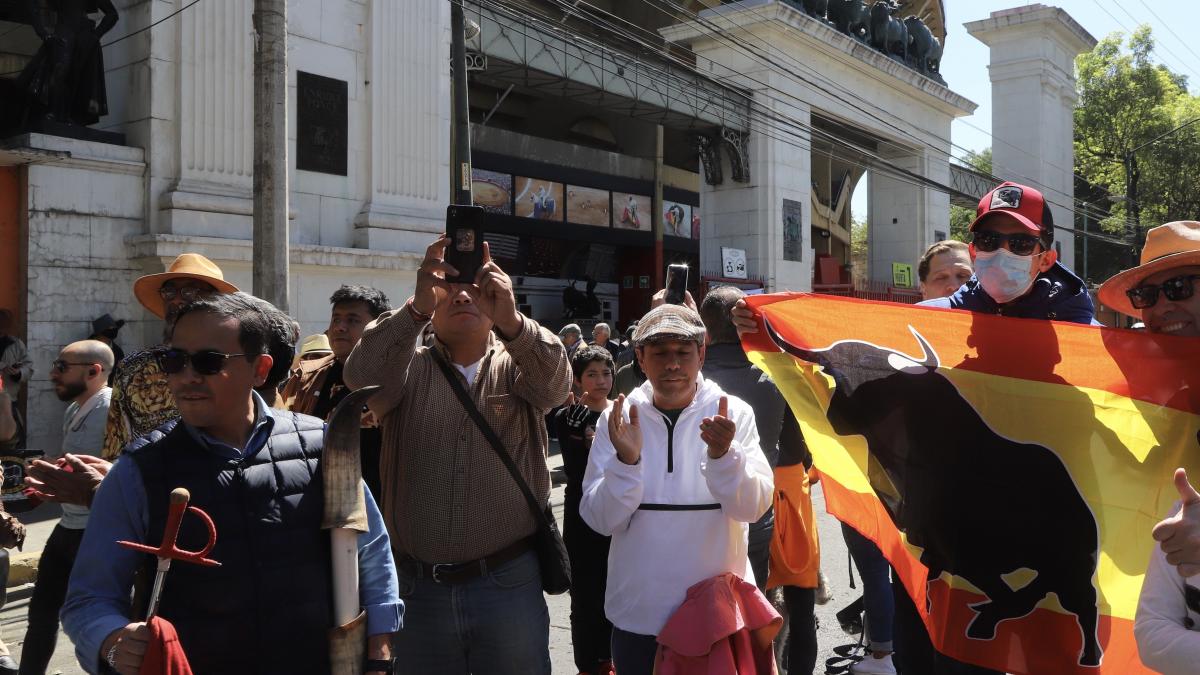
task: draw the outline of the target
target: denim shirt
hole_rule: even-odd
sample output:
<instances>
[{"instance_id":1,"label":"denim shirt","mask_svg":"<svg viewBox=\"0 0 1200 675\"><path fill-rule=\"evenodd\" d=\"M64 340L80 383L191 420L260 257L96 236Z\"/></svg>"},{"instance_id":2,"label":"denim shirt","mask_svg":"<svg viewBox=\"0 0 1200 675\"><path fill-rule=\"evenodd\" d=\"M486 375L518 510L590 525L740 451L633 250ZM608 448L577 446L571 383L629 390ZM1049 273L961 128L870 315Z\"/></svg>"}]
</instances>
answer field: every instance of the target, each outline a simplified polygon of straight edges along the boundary
<instances>
[{"instance_id":1,"label":"denim shirt","mask_svg":"<svg viewBox=\"0 0 1200 675\"><path fill-rule=\"evenodd\" d=\"M158 544L148 532L149 513L144 485L136 462L125 460L116 462L102 483L93 501L90 519L77 555L61 616L64 629L75 644L78 661L88 673L98 673L101 645L108 635L131 622L131 590L135 573L143 562L145 554L116 545L118 540ZM389 539L378 507L364 484L369 531L358 536L360 599L367 615L368 635L394 633L401 628L404 607L398 593L398 583ZM270 410L258 393L252 393L257 415L248 443L242 450L220 441L181 421L188 433L207 449L221 456L233 459L256 454L266 443L275 422Z\"/></svg>"}]
</instances>

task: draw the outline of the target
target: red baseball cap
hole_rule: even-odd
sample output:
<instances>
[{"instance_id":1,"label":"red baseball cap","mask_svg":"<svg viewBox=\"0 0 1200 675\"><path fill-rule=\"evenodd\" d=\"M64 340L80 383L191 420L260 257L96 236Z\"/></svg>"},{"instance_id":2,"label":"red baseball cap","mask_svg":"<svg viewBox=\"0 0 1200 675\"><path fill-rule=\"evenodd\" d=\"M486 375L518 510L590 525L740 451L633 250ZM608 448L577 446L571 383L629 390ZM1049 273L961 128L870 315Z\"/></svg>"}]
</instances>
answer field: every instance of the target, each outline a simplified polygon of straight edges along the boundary
<instances>
[{"instance_id":1,"label":"red baseball cap","mask_svg":"<svg viewBox=\"0 0 1200 675\"><path fill-rule=\"evenodd\" d=\"M1012 182L1004 182L983 196L978 205L976 218L968 228L972 233L984 220L1006 217L1022 225L1034 234L1047 241L1053 241L1053 221L1052 214L1041 192L1033 188Z\"/></svg>"}]
</instances>

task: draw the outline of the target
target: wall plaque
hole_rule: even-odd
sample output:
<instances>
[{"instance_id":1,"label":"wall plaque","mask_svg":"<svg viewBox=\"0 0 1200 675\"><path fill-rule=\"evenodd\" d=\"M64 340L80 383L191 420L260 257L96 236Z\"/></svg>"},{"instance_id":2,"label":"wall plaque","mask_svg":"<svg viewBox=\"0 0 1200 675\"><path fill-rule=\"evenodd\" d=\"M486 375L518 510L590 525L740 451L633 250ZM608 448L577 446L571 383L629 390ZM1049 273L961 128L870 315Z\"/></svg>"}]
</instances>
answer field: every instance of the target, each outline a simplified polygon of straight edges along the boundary
<instances>
[{"instance_id":1,"label":"wall plaque","mask_svg":"<svg viewBox=\"0 0 1200 675\"><path fill-rule=\"evenodd\" d=\"M343 176L347 176L348 107L348 90L346 81L297 71L297 120L296 169Z\"/></svg>"},{"instance_id":2,"label":"wall plaque","mask_svg":"<svg viewBox=\"0 0 1200 675\"><path fill-rule=\"evenodd\" d=\"M802 227L802 212L800 202L788 199L784 199L782 203L783 229L783 261L802 261L803 238Z\"/></svg>"}]
</instances>

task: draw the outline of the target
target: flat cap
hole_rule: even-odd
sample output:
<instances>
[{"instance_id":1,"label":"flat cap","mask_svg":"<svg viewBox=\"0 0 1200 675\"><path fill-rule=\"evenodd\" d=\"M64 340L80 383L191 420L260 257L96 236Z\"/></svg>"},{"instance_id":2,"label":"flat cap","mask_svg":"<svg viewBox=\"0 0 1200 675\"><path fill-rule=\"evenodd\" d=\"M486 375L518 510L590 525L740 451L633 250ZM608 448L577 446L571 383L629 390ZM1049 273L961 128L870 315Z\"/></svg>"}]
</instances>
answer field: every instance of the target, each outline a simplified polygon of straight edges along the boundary
<instances>
[{"instance_id":1,"label":"flat cap","mask_svg":"<svg viewBox=\"0 0 1200 675\"><path fill-rule=\"evenodd\" d=\"M672 339L696 341L702 341L706 332L705 327L698 313L691 309L682 305L670 304L663 304L651 310L639 321L634 341L635 345L640 346L646 343L666 339Z\"/></svg>"}]
</instances>

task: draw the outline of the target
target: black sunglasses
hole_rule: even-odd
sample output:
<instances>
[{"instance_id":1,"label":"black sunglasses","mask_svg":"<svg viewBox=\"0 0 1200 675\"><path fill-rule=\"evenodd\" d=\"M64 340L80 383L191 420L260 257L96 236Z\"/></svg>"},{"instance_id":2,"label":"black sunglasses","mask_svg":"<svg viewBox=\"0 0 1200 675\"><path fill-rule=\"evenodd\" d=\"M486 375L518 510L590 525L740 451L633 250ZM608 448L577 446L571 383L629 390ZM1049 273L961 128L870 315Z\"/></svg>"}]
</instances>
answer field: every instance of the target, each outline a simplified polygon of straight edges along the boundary
<instances>
[{"instance_id":1,"label":"black sunglasses","mask_svg":"<svg viewBox=\"0 0 1200 675\"><path fill-rule=\"evenodd\" d=\"M169 302L178 297L182 298L186 302L191 303L198 299L208 298L215 294L215 290L208 288L193 286L187 286L180 288L170 285L163 285L158 291L160 296L164 301Z\"/></svg>"},{"instance_id":2,"label":"black sunglasses","mask_svg":"<svg viewBox=\"0 0 1200 675\"><path fill-rule=\"evenodd\" d=\"M1125 291L1135 309L1144 309L1154 306L1157 302L1160 289L1169 301L1180 301L1192 297L1194 293L1193 281L1200 278L1200 274L1178 276L1168 279L1157 285L1145 285Z\"/></svg>"},{"instance_id":3,"label":"black sunglasses","mask_svg":"<svg viewBox=\"0 0 1200 675\"><path fill-rule=\"evenodd\" d=\"M158 359L161 370L168 374L178 374L190 362L192 368L197 374L209 376L217 374L223 370L225 363L229 358L248 355L243 353L227 354L212 350L204 350L192 353L177 349L167 349L160 353Z\"/></svg>"},{"instance_id":4,"label":"black sunglasses","mask_svg":"<svg viewBox=\"0 0 1200 675\"><path fill-rule=\"evenodd\" d=\"M60 359L52 362L52 370L60 374L65 373L71 366L92 366L92 363L78 362L67 362Z\"/></svg>"},{"instance_id":5,"label":"black sunglasses","mask_svg":"<svg viewBox=\"0 0 1200 675\"><path fill-rule=\"evenodd\" d=\"M984 252L992 252L998 250L1006 241L1008 250L1016 255L1027 256L1032 255L1040 240L1037 236L1019 233L1006 235L995 231L985 230L974 233L973 242L977 250Z\"/></svg>"}]
</instances>

